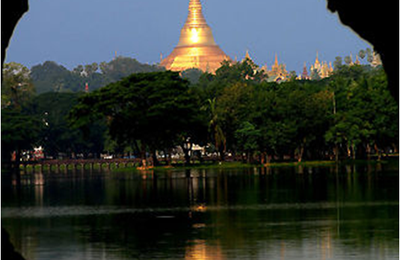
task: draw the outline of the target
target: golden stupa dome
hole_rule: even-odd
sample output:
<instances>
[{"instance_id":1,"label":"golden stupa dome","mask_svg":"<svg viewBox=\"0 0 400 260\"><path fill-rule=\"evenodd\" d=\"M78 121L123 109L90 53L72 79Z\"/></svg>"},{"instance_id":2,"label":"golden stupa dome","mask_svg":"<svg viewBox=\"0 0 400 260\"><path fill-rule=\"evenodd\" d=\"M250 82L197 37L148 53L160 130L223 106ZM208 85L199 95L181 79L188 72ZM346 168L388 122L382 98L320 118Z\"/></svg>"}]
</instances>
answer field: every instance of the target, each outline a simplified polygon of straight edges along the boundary
<instances>
[{"instance_id":1,"label":"golden stupa dome","mask_svg":"<svg viewBox=\"0 0 400 260\"><path fill-rule=\"evenodd\" d=\"M219 47L215 42L211 29L206 22L202 12L202 6L200 0L190 0L189 7L189 13L186 21L181 31L179 43L168 57L161 61L160 65L165 67L167 70L178 71L183 71L187 69L194 68L213 73L219 68L224 60L231 60Z\"/></svg>"}]
</instances>

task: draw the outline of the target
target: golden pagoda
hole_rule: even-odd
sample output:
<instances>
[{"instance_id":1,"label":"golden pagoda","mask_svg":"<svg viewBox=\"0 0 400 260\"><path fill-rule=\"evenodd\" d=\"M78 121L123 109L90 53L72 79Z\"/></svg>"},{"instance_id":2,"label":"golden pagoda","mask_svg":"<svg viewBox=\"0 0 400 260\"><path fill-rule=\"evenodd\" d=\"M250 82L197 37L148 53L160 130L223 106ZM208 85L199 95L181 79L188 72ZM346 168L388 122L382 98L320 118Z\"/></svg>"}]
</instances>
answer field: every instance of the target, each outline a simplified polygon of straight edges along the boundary
<instances>
[{"instance_id":1,"label":"golden pagoda","mask_svg":"<svg viewBox=\"0 0 400 260\"><path fill-rule=\"evenodd\" d=\"M281 81L285 81L288 77L289 75L286 69L286 65L284 64L279 64L277 54L275 54L275 59L274 63L271 67L271 70L267 72L270 81L280 82Z\"/></svg>"},{"instance_id":2,"label":"golden pagoda","mask_svg":"<svg viewBox=\"0 0 400 260\"><path fill-rule=\"evenodd\" d=\"M370 62L371 66L376 67L382 65L382 63L381 59L380 54L379 54L375 52L373 52L373 59L371 63Z\"/></svg>"},{"instance_id":3,"label":"golden pagoda","mask_svg":"<svg viewBox=\"0 0 400 260\"><path fill-rule=\"evenodd\" d=\"M360 65L361 63L359 59L358 55L356 55L356 61L353 63L356 65Z\"/></svg>"},{"instance_id":4,"label":"golden pagoda","mask_svg":"<svg viewBox=\"0 0 400 260\"><path fill-rule=\"evenodd\" d=\"M303 69L303 71L301 75L299 75L298 79L303 80L308 80L310 79L307 69L306 62L304 62Z\"/></svg>"},{"instance_id":5,"label":"golden pagoda","mask_svg":"<svg viewBox=\"0 0 400 260\"><path fill-rule=\"evenodd\" d=\"M321 79L325 78L330 76L333 72L332 64L330 62L328 66L328 63L323 61L321 63L319 60L319 56L317 51L316 58L314 65L311 65L310 70L311 73L317 73Z\"/></svg>"},{"instance_id":6,"label":"golden pagoda","mask_svg":"<svg viewBox=\"0 0 400 260\"><path fill-rule=\"evenodd\" d=\"M246 60L247 59L251 61L253 61L249 53L249 50L246 50L245 58L242 60L242 62Z\"/></svg>"},{"instance_id":7,"label":"golden pagoda","mask_svg":"<svg viewBox=\"0 0 400 260\"><path fill-rule=\"evenodd\" d=\"M311 65L310 70L311 72L315 70L317 70L319 74L320 70L321 72L322 66L319 60L319 55L317 51L316 58L314 65Z\"/></svg>"},{"instance_id":8,"label":"golden pagoda","mask_svg":"<svg viewBox=\"0 0 400 260\"><path fill-rule=\"evenodd\" d=\"M168 70L177 71L183 71L187 69L194 68L213 73L219 68L224 60L231 60L219 47L215 42L214 39L211 28L207 24L202 12L202 8L200 0L190 0L189 7L189 13L186 22L181 31L180 39L178 44L169 56L162 60L160 64Z\"/></svg>"}]
</instances>

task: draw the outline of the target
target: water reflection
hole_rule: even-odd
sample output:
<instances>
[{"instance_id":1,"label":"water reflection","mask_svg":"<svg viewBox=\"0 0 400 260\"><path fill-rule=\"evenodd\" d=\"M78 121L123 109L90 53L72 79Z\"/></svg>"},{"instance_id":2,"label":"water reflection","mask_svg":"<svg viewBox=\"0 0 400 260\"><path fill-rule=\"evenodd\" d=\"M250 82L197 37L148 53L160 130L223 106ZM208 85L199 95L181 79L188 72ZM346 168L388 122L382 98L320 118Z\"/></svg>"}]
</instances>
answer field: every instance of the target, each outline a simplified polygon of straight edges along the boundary
<instances>
[{"instance_id":1,"label":"water reflection","mask_svg":"<svg viewBox=\"0 0 400 260\"><path fill-rule=\"evenodd\" d=\"M398 169L397 164L379 165L328 166L317 168L306 167L233 169L229 170L151 171L137 173L70 169L66 173L44 172L22 175L19 181L14 177L2 179L2 216L3 226L8 229L17 249L30 259L53 259L62 256L69 259L247 259L398 259Z\"/></svg>"},{"instance_id":2,"label":"water reflection","mask_svg":"<svg viewBox=\"0 0 400 260\"><path fill-rule=\"evenodd\" d=\"M221 247L219 244L215 245L209 245L206 240L202 239L204 240L199 240L189 241L190 245L186 247L185 251L185 259L190 260L199 260L218 259L225 259L224 255L223 255Z\"/></svg>"}]
</instances>

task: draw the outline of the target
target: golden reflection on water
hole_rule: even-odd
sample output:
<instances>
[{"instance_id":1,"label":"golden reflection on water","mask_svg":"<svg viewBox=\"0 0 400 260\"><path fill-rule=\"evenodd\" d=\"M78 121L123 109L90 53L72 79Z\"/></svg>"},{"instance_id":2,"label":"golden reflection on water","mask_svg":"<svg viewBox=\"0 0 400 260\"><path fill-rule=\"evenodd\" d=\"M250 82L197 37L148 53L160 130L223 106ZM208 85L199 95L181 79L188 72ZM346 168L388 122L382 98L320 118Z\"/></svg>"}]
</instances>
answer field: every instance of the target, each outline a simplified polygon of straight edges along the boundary
<instances>
[{"instance_id":1,"label":"golden reflection on water","mask_svg":"<svg viewBox=\"0 0 400 260\"><path fill-rule=\"evenodd\" d=\"M35 200L36 206L44 207L43 206L43 199L44 185L44 181L43 174L38 174L36 175L35 176L35 182L34 180L35 188Z\"/></svg>"},{"instance_id":2,"label":"golden reflection on water","mask_svg":"<svg viewBox=\"0 0 400 260\"><path fill-rule=\"evenodd\" d=\"M319 245L321 252L321 258L319 259L323 260L332 259L332 246L331 231L329 230L325 230L327 231L322 231L320 235L321 236L320 238Z\"/></svg>"},{"instance_id":3,"label":"golden reflection on water","mask_svg":"<svg viewBox=\"0 0 400 260\"><path fill-rule=\"evenodd\" d=\"M221 248L219 244L213 245L208 244L207 245L206 240L202 240L198 239L200 240L192 240L191 244L186 247L185 259L190 260L214 260L227 259L223 256Z\"/></svg>"},{"instance_id":4,"label":"golden reflection on water","mask_svg":"<svg viewBox=\"0 0 400 260\"><path fill-rule=\"evenodd\" d=\"M282 241L281 244L280 254L280 258L281 260L285 260L285 242Z\"/></svg>"},{"instance_id":5,"label":"golden reflection on water","mask_svg":"<svg viewBox=\"0 0 400 260\"><path fill-rule=\"evenodd\" d=\"M207 209L206 205L202 204L198 205L195 205L191 207L191 211L194 212L205 212Z\"/></svg>"}]
</instances>

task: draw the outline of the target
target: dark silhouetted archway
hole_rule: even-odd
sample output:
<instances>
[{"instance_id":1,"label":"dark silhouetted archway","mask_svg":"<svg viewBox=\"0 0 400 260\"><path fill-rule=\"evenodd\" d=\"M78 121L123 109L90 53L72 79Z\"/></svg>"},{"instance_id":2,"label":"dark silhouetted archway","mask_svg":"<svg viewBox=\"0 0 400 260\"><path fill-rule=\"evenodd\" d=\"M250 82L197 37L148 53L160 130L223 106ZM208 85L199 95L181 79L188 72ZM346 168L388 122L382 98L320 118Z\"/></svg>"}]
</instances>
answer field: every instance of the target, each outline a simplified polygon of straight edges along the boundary
<instances>
[{"instance_id":1,"label":"dark silhouetted archway","mask_svg":"<svg viewBox=\"0 0 400 260\"><path fill-rule=\"evenodd\" d=\"M328 9L333 12L337 12L342 23L351 28L360 36L372 44L374 48L381 56L384 68L388 76L390 92L398 103L399 101L399 10L399 1L393 0L373 0L369 1L361 0L328 0ZM10 0L1 2L1 14L2 26L1 30L2 40L1 52L3 65L5 59L6 51L15 28L18 22L24 13L28 11L28 0ZM3 229L2 250L2 255L9 259L21 259L13 250L7 235Z\"/></svg>"}]
</instances>

